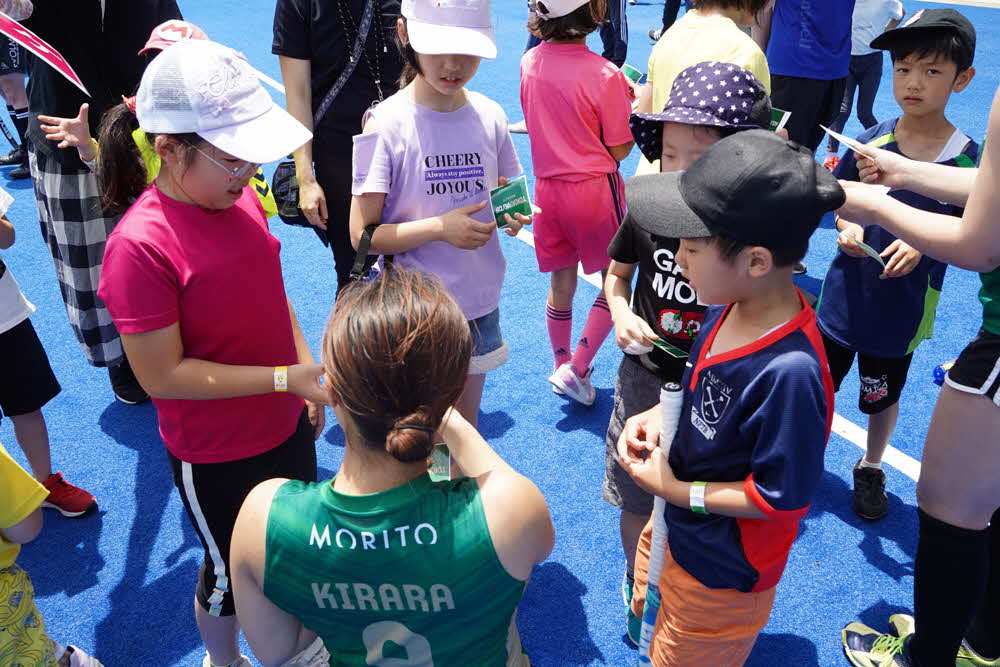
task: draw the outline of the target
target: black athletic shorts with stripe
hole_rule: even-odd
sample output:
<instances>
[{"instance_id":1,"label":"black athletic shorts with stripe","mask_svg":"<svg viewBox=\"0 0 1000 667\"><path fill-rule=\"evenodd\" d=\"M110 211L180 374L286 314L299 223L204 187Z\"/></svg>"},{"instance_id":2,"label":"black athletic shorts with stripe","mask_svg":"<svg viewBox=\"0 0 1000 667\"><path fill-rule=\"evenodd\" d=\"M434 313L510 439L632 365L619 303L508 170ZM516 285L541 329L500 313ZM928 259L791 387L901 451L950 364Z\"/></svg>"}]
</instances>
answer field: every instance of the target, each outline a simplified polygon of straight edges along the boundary
<instances>
[{"instance_id":1,"label":"black athletic shorts with stripe","mask_svg":"<svg viewBox=\"0 0 1000 667\"><path fill-rule=\"evenodd\" d=\"M204 560L200 568L196 596L198 603L213 616L230 616L235 614L229 560L232 531L242 505L252 489L260 483L273 478L286 478L312 482L316 481L317 467L313 428L304 409L299 419L296 430L285 442L270 450L249 458L214 464L194 464L179 460L167 451L174 479L187 513L204 548Z\"/></svg>"},{"instance_id":2,"label":"black athletic shorts with stripe","mask_svg":"<svg viewBox=\"0 0 1000 667\"><path fill-rule=\"evenodd\" d=\"M946 376L946 382L950 387L967 393L984 395L1000 406L1000 354L1000 337L981 329L979 334L967 345Z\"/></svg>"}]
</instances>

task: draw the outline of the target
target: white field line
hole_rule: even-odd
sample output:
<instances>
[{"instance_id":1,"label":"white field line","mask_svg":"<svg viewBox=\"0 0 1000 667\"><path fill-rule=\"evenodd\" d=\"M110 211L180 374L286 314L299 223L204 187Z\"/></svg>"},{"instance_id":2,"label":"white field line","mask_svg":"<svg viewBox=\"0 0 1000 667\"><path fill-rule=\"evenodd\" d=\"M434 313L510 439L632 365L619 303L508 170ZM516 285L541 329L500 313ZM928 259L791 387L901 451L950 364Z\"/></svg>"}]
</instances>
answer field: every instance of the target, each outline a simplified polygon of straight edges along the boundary
<instances>
[{"instance_id":1,"label":"white field line","mask_svg":"<svg viewBox=\"0 0 1000 667\"><path fill-rule=\"evenodd\" d=\"M866 430L851 422L839 414L835 414L832 426L832 431L846 440L859 447L862 451L866 450L867 436ZM915 481L920 477L920 462L890 445L883 456L884 462L896 468ZM596 287L601 288L600 273L584 274L582 267L578 267L578 275ZM534 248L534 242L533 235L523 228L516 237ZM996 0L995 4L1000 5L1000 0Z\"/></svg>"},{"instance_id":2,"label":"white field line","mask_svg":"<svg viewBox=\"0 0 1000 667\"><path fill-rule=\"evenodd\" d=\"M918 0L924 2L934 2L942 4L962 5L1000 9L1000 0Z\"/></svg>"},{"instance_id":3,"label":"white field line","mask_svg":"<svg viewBox=\"0 0 1000 667\"><path fill-rule=\"evenodd\" d=\"M285 95L285 87L279 82L258 70L254 69L260 81L272 87L283 95Z\"/></svg>"}]
</instances>

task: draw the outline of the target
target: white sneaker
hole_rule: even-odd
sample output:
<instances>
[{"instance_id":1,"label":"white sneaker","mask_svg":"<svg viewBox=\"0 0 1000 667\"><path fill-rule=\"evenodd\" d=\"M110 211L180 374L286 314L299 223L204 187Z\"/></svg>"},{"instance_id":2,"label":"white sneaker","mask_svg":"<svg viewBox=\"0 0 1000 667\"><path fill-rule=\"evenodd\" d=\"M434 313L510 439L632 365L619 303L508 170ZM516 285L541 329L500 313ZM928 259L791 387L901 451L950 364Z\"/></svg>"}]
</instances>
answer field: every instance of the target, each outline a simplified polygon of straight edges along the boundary
<instances>
[{"instance_id":1,"label":"white sneaker","mask_svg":"<svg viewBox=\"0 0 1000 667\"><path fill-rule=\"evenodd\" d=\"M520 121L509 125L508 128L509 132L512 133L527 134L528 132L525 120Z\"/></svg>"},{"instance_id":2,"label":"white sneaker","mask_svg":"<svg viewBox=\"0 0 1000 667\"><path fill-rule=\"evenodd\" d=\"M103 664L95 658L90 656L78 647L71 645L67 645L66 650L69 656L69 663L70 667L103 667Z\"/></svg>"},{"instance_id":3,"label":"white sneaker","mask_svg":"<svg viewBox=\"0 0 1000 667\"><path fill-rule=\"evenodd\" d=\"M596 398L596 391L590 381L593 368L589 369L585 377L581 378L574 371L570 362L559 367L548 380L551 384L569 398L585 406L591 406Z\"/></svg>"},{"instance_id":4,"label":"white sneaker","mask_svg":"<svg viewBox=\"0 0 1000 667\"><path fill-rule=\"evenodd\" d=\"M241 655L237 661L226 666L219 666L222 667L252 667L252 664L247 656ZM212 662L208 653L207 652L203 660L202 667L217 667Z\"/></svg>"}]
</instances>

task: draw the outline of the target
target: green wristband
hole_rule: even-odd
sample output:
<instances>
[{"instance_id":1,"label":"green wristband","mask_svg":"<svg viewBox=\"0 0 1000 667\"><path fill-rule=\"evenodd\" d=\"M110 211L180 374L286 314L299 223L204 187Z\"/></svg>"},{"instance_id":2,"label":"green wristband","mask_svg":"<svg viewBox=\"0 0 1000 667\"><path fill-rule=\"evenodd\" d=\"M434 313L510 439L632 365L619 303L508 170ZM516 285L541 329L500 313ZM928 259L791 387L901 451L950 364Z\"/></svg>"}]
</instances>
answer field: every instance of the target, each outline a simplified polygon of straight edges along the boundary
<instances>
[{"instance_id":1,"label":"green wristband","mask_svg":"<svg viewBox=\"0 0 1000 667\"><path fill-rule=\"evenodd\" d=\"M701 481L697 481L692 483L689 494L690 508L693 512L700 514L707 515L708 513L705 506L705 494L707 482Z\"/></svg>"}]
</instances>

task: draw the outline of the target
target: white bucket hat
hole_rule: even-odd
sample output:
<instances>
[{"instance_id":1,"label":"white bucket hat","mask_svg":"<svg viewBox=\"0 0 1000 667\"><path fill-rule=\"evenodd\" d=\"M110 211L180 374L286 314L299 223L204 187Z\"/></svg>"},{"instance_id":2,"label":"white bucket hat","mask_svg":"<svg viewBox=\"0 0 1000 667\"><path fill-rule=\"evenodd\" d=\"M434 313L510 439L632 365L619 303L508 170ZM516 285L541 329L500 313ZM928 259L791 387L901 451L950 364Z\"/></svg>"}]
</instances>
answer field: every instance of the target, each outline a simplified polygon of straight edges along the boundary
<instances>
[{"instance_id":1,"label":"white bucket hat","mask_svg":"<svg viewBox=\"0 0 1000 667\"><path fill-rule=\"evenodd\" d=\"M426 55L460 54L492 59L497 55L495 36L491 21L490 0L402 0L401 13L407 20L407 32L414 51Z\"/></svg>"},{"instance_id":2,"label":"white bucket hat","mask_svg":"<svg viewBox=\"0 0 1000 667\"><path fill-rule=\"evenodd\" d=\"M137 93L136 112L141 129L149 133L179 134L196 133L212 145L242 160L262 164L278 160L306 143L313 136L309 130L276 104L260 83L256 73L243 56L230 48L214 42L185 40L163 51L145 70Z\"/></svg>"}]
</instances>

